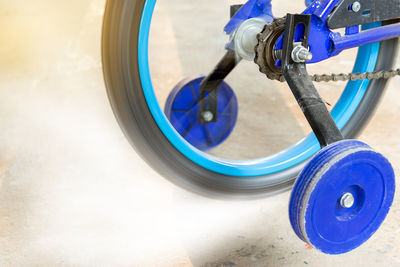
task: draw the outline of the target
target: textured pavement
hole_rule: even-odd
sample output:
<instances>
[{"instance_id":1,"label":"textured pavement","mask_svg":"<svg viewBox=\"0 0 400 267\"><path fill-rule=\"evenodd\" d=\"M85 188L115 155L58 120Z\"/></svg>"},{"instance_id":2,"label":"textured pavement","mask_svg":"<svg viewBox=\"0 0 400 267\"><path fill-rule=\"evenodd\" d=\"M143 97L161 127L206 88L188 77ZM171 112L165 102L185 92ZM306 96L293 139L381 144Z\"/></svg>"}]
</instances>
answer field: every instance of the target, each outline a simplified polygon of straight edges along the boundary
<instances>
[{"instance_id":1,"label":"textured pavement","mask_svg":"<svg viewBox=\"0 0 400 267\"><path fill-rule=\"evenodd\" d=\"M102 76L100 52L101 26L105 0L59 0L9 1L1 0L0 6L0 266L400 266L400 206L398 194L391 212L382 227L365 245L353 252L339 256L326 256L314 250L308 250L291 230L287 214L289 192L267 199L248 201L231 201L207 199L182 190L169 183L147 166L130 146L119 129L108 102ZM227 18L220 15L232 1L218 1L212 10L208 5L217 1L160 0L151 40L151 46L159 49L150 54L150 62L158 62L162 68L151 67L161 103L175 83L185 76L206 72L220 55L226 38L220 31ZM241 112L238 127L227 142L210 153L242 159L263 156L278 151L299 140L309 130L285 85L266 81L252 63L243 63L228 80L234 86L241 104ZM400 176L399 110L400 78L395 78L391 83L377 113L360 138L387 156L393 164L396 172ZM350 51L339 58L335 64L328 62L310 69L315 72L351 69L354 53ZM278 16L301 9L301 1L288 1L273 10ZM338 95L337 85L324 85L318 88L327 102L334 102ZM189 27L184 18L195 19L205 13L211 18ZM198 38L197 46L193 47L193 40L184 38Z\"/></svg>"}]
</instances>

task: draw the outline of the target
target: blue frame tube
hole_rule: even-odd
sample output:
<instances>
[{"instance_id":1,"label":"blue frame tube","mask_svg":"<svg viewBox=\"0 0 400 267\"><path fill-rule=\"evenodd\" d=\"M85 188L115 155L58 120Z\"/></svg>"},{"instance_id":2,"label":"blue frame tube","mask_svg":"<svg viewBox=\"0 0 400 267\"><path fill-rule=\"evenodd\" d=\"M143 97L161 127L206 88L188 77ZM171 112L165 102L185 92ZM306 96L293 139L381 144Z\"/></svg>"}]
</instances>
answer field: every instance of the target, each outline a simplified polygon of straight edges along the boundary
<instances>
[{"instance_id":1,"label":"blue frame tube","mask_svg":"<svg viewBox=\"0 0 400 267\"><path fill-rule=\"evenodd\" d=\"M378 42L394 38L400 36L400 23L384 26L378 28L362 31L356 34L344 36L337 37L335 36L331 39L333 43L333 53L342 51L343 50L358 47L362 45Z\"/></svg>"}]
</instances>

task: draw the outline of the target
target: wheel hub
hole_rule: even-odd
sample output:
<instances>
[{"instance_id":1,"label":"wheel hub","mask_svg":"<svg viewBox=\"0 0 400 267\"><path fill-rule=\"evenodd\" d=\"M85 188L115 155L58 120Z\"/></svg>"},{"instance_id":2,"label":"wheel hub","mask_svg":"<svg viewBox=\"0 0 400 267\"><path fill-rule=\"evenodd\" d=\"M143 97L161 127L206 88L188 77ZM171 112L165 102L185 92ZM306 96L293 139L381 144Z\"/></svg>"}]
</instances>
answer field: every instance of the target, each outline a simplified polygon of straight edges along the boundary
<instances>
[{"instance_id":1,"label":"wheel hub","mask_svg":"<svg viewBox=\"0 0 400 267\"><path fill-rule=\"evenodd\" d=\"M234 34L234 38L235 50L237 54L242 58L251 61L253 61L255 57L255 51L254 47L257 45L258 41L257 36L263 29L266 22L265 20L257 18L253 18L245 21L240 26Z\"/></svg>"}]
</instances>

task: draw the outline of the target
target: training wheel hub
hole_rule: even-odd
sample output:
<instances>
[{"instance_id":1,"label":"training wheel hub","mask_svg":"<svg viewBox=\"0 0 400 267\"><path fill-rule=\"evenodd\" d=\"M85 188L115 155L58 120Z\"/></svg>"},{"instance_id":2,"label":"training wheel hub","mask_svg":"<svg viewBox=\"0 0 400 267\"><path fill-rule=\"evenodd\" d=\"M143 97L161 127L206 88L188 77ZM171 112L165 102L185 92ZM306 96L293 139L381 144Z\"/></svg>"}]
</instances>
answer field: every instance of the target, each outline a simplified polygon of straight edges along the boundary
<instances>
[{"instance_id":1,"label":"training wheel hub","mask_svg":"<svg viewBox=\"0 0 400 267\"><path fill-rule=\"evenodd\" d=\"M387 159L362 142L346 140L335 143L320 151L309 163L302 172L295 184L290 201L290 219L295 232L302 240L325 253L332 254L338 254L345 253L358 247L370 238L383 222L393 202L395 188L394 171Z\"/></svg>"},{"instance_id":2,"label":"training wheel hub","mask_svg":"<svg viewBox=\"0 0 400 267\"><path fill-rule=\"evenodd\" d=\"M204 80L204 76L195 78L189 78L182 81L172 90L166 102L165 109L165 113L170 122L183 138L195 147L201 150L208 150L219 145L227 139L233 130L238 118L238 102L235 93L225 81L218 87L217 102L217 115L208 110L199 113L199 98L200 83ZM204 120L205 123L201 123L200 119ZM213 122L214 118L218 119Z\"/></svg>"}]
</instances>

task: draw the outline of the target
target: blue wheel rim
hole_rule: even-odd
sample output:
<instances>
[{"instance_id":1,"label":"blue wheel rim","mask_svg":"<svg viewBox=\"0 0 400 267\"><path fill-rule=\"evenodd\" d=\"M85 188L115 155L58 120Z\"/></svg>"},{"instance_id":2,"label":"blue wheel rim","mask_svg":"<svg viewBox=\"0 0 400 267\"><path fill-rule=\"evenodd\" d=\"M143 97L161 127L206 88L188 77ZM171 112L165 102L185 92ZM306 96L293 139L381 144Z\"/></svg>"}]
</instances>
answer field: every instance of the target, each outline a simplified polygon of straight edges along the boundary
<instances>
[{"instance_id":1,"label":"blue wheel rim","mask_svg":"<svg viewBox=\"0 0 400 267\"><path fill-rule=\"evenodd\" d=\"M204 76L196 78L189 78L182 81L172 90L166 102L165 109L165 113L168 119L181 136L197 149L204 151L214 148L224 142L229 136L233 130L238 118L238 102L234 92L226 82L223 82L218 89L218 95L217 114L218 118L217 122L212 122L200 125L198 116L199 98L199 89Z\"/></svg>"},{"instance_id":2,"label":"blue wheel rim","mask_svg":"<svg viewBox=\"0 0 400 267\"><path fill-rule=\"evenodd\" d=\"M306 166L297 180L292 193L289 208L289 215L292 226L298 236L304 241L327 254L340 254L345 253L358 247L371 237L383 222L393 202L395 187L394 171L389 162L381 155L362 142L350 140L346 140L333 144L319 152ZM349 207L342 207L340 203L341 196L350 192L354 198L354 203Z\"/></svg>"},{"instance_id":3,"label":"blue wheel rim","mask_svg":"<svg viewBox=\"0 0 400 267\"><path fill-rule=\"evenodd\" d=\"M277 173L295 166L307 160L320 150L320 146L314 134L310 134L300 142L293 146L277 154L263 158L243 161L227 160L215 157L197 149L184 139L175 129L171 124L160 106L156 97L152 83L148 59L148 46L150 27L151 22L156 0L147 0L144 4L140 26L138 39L138 63L143 92L154 119L165 136L182 154L195 163L211 171L230 176L248 177L261 176ZM369 84L369 80L348 82L342 95L332 111L332 115L340 130L344 127L353 115L364 96ZM357 59L355 63L354 72L370 72L374 71L379 52L380 43L374 43L359 48ZM379 22L366 26L370 28L380 26Z\"/></svg>"}]
</instances>

